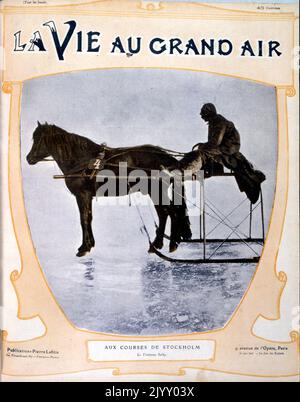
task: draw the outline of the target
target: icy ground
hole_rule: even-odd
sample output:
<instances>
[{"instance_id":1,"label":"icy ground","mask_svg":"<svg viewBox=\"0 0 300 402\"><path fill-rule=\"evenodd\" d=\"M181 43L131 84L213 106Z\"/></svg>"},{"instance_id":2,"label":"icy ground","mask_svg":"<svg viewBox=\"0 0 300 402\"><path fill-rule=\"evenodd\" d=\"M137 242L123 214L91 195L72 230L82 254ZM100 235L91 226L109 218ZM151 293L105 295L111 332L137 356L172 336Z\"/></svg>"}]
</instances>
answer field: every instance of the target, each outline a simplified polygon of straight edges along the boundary
<instances>
[{"instance_id":1,"label":"icy ground","mask_svg":"<svg viewBox=\"0 0 300 402\"><path fill-rule=\"evenodd\" d=\"M76 326L90 330L110 333L134 335L150 335L200 332L222 327L230 317L240 301L251 279L255 265L225 266L174 265L160 261L155 257L147 257L138 264L138 260L126 261L122 255L107 257L100 254L78 261L70 261L65 271L58 272L57 268L62 265L58 260L49 265L48 279L61 305L71 320Z\"/></svg>"},{"instance_id":2,"label":"icy ground","mask_svg":"<svg viewBox=\"0 0 300 402\"><path fill-rule=\"evenodd\" d=\"M94 203L94 218L93 225L96 242L96 247L91 254L81 259L75 256L78 247L81 243L81 231L76 203L62 183L55 184L52 194L38 198L32 196L29 203L25 192L25 197L32 235L39 259L47 280L58 302L70 320L79 328L108 333L134 335L150 335L198 332L220 328L226 324L240 302L251 281L256 267L255 264L190 265L186 264L174 264L162 261L156 256L147 254L148 244L146 236L141 230L141 221L134 206L103 206L101 200ZM216 257L225 256L237 257L253 255L246 245L227 244L216 253ZM198 244L182 244L179 249L173 256L177 258L202 258L202 247ZM153 239L154 233L153 219L149 207L144 206L141 210ZM24 186L37 195L39 183L32 181ZM191 217L196 237L199 217ZM207 254L210 255L215 245L210 244ZM230 231L226 227L222 235L226 237ZM168 243L166 239L164 252L168 253ZM253 246L258 252L261 248Z\"/></svg>"}]
</instances>

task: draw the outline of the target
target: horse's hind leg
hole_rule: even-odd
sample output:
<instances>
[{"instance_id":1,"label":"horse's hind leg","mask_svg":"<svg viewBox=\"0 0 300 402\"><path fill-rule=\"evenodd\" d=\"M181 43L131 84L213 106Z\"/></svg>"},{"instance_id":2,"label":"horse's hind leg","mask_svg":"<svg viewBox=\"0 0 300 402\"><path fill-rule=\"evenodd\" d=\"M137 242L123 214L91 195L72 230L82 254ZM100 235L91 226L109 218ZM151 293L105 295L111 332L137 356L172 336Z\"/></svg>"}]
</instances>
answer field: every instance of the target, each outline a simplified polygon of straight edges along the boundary
<instances>
[{"instance_id":1,"label":"horse's hind leg","mask_svg":"<svg viewBox=\"0 0 300 402\"><path fill-rule=\"evenodd\" d=\"M177 208L173 206L170 206L169 215L170 215L171 223L171 231L169 248L169 252L171 253L176 251L178 247L181 240L180 233L180 225L178 213Z\"/></svg>"},{"instance_id":2,"label":"horse's hind leg","mask_svg":"<svg viewBox=\"0 0 300 402\"><path fill-rule=\"evenodd\" d=\"M164 236L165 232L166 224L168 216L168 211L166 207L159 205L155 205L155 209L156 209L159 220L159 224L157 229L156 232L156 237L153 243L152 243L155 248L158 249L162 249L163 247ZM150 246L149 252L151 252L151 248Z\"/></svg>"},{"instance_id":3,"label":"horse's hind leg","mask_svg":"<svg viewBox=\"0 0 300 402\"><path fill-rule=\"evenodd\" d=\"M174 185L172 190L173 192L173 198L169 210L171 221L171 233L170 240L169 251L172 252L176 251L179 245L182 240L190 240L192 237L192 235L186 202L185 193L185 188L183 184L179 187Z\"/></svg>"},{"instance_id":4,"label":"horse's hind leg","mask_svg":"<svg viewBox=\"0 0 300 402\"><path fill-rule=\"evenodd\" d=\"M79 208L82 229L83 239L82 244L78 250L77 256L82 257L90 252L91 248L94 247L95 243L92 231L92 195L88 192L82 192L76 196L77 203Z\"/></svg>"},{"instance_id":5,"label":"horse's hind leg","mask_svg":"<svg viewBox=\"0 0 300 402\"><path fill-rule=\"evenodd\" d=\"M180 234L182 239L185 240L190 240L192 237L191 225L189 217L188 210L186 202L185 188L186 187L182 186L182 205L179 206L179 214L181 225Z\"/></svg>"}]
</instances>

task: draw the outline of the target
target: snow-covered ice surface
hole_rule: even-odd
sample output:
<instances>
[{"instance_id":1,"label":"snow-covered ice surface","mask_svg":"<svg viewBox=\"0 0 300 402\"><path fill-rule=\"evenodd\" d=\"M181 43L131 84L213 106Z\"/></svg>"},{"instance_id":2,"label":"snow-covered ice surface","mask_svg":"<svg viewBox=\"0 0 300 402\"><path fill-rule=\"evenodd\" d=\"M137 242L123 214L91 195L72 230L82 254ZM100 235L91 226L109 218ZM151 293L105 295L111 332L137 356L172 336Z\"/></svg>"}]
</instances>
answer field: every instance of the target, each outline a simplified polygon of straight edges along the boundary
<instances>
[{"instance_id":1,"label":"snow-covered ice surface","mask_svg":"<svg viewBox=\"0 0 300 402\"><path fill-rule=\"evenodd\" d=\"M85 72L33 80L25 83L22 99L21 138L22 150L21 154L24 196L32 238L45 278L52 290L57 301L71 322L77 327L106 333L143 335L174 334L206 331L222 327L229 321L249 286L256 268L255 264L192 265L167 263L148 253L148 240L141 230L141 222L135 207L125 206L105 206L103 200L95 201L93 227L96 245L91 254L81 259L76 258L77 249L81 244L81 230L78 210L75 199L68 191L63 181L53 180L53 175L61 173L54 163L42 163L32 167L26 163L26 154L30 151L32 134L37 125L37 120L55 124L65 129L88 137L99 143L106 142L111 146L125 146L151 143L186 152L196 143L207 138L207 128L199 116L199 108L207 101L215 101L221 113L236 123L242 135L242 152L266 174L268 180L263 184L266 228L270 218L274 194L277 150L277 125L275 89L240 80L200 73L143 69L135 70ZM226 216L243 199L234 178L211 178L205 183L207 199ZM251 244L252 250L242 244L227 244L218 250L215 257L249 257L262 249ZM176 258L202 258L202 249L199 244L182 244L172 256ZM238 225L249 214L249 203L245 202L238 211L230 216L231 225ZM153 219L149 205L140 208L152 238L155 234ZM190 203L190 212L194 236L199 237L199 217ZM254 212L253 237L261 236L260 211L258 207ZM210 236L225 238L232 232L221 224ZM207 234L219 222L207 216ZM248 220L239 227L246 237L249 232ZM191 183L187 185L187 193L189 200L193 196ZM208 257L216 245L210 244L207 251ZM166 241L164 253L169 249Z\"/></svg>"},{"instance_id":2,"label":"snow-covered ice surface","mask_svg":"<svg viewBox=\"0 0 300 402\"><path fill-rule=\"evenodd\" d=\"M119 334L138 335L171 334L207 331L224 326L241 300L250 282L256 267L256 264L203 264L197 265L169 263L147 253L148 243L146 236L141 231L141 221L134 206L104 206L94 201L94 229L96 241L96 247L90 255L80 259L75 256L76 246L80 246L80 228L75 204L72 209L67 209L63 199L67 193L58 191L55 201L51 198L48 205L43 201L44 208L40 209L41 199L32 200L29 214L39 215L39 225L32 225L32 233L38 256L46 278L58 302L68 317L77 327L95 331ZM215 257L237 257L253 255L253 251L243 244L226 244L216 253ZM202 246L198 244L182 244L173 256L180 258L200 258L202 254ZM141 207L142 213L153 238L154 233L152 216L149 211L149 207ZM198 217L191 217L196 234ZM217 245L210 244L207 251L208 256ZM49 215L57 209L61 210L51 219ZM168 240L163 251L168 254ZM259 252L260 248L251 244L252 248ZM39 187L36 181L30 188ZM70 219L71 224L63 224ZM59 183L59 187L65 184Z\"/></svg>"},{"instance_id":3,"label":"snow-covered ice surface","mask_svg":"<svg viewBox=\"0 0 300 402\"><path fill-rule=\"evenodd\" d=\"M220 266L171 265L150 257L136 265L137 260L133 261L125 261L120 258L118 263L112 258L101 258L100 252L97 257L93 256L76 263L70 264L63 274L47 274L51 286L55 291L59 302L71 320L76 326L96 331L120 334L145 335L160 334L173 334L205 331L221 327L225 324L240 301L254 272L254 265L247 265L235 267L226 265ZM59 259L52 267L57 269Z\"/></svg>"}]
</instances>

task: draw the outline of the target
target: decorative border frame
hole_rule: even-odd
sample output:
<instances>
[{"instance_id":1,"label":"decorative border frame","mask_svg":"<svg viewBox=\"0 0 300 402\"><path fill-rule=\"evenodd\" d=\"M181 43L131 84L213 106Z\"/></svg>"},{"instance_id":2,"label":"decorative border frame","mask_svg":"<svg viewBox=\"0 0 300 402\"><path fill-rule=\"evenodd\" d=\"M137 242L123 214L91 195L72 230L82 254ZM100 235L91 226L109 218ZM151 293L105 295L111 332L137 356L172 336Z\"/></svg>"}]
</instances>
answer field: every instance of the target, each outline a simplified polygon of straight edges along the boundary
<instances>
[{"instance_id":1,"label":"decorative border frame","mask_svg":"<svg viewBox=\"0 0 300 402\"><path fill-rule=\"evenodd\" d=\"M146 374L185 375L185 369L193 368L198 370L259 377L292 377L298 375L299 337L298 332L292 332L290 342L275 342L260 338L254 334L253 328L258 318L262 317L268 320L278 320L280 316L280 300L288 279L284 272L277 273L277 261L287 206L289 169L287 97L296 96L295 78L290 85L276 85L278 117L278 155L276 189L272 214L266 243L259 263L248 289L232 317L223 329L208 332L169 336L141 337L123 336L91 332L77 329L68 319L56 300L48 285L34 249L27 218L23 196L20 153L20 133L21 101L23 81L4 81L2 90L11 96L10 102L8 163L10 210L21 260L21 269L14 270L11 274L11 279L18 301L18 320L28 320L38 317L45 326L45 332L41 337L27 341L9 342L7 332L3 331L3 348L26 347L26 349L50 349L54 347L61 351L59 360L46 362L36 360L30 366L30 371L17 360L4 358L5 374L14 376L62 374L104 369L112 369L114 375L129 374ZM88 349L87 345L89 341L154 341L204 340L213 340L216 346L214 358L208 361L137 361L95 362L88 359ZM184 18L210 18L218 20L227 19L251 18L260 20L286 18L294 24L296 19L295 14L267 14L228 10L212 6L194 4L188 6L197 11L191 15L189 8ZM130 2L126 16L157 17L156 11L163 12L163 18L182 18L182 8L173 5L148 2L141 3ZM240 345L249 345L260 348L266 345L270 347L286 346L288 350L282 358L276 360L271 356L257 356L253 359L239 355L235 348ZM51 7L51 13L80 13L84 12L91 13L89 6L96 7L105 3L107 7L99 11L100 14L119 15L116 9L109 10L109 4L100 0L82 5ZM21 10L16 7L4 7L4 16ZM41 13L50 7L35 8L31 7L29 13ZM27 12L22 8L22 13ZM34 290L31 283L35 284Z\"/></svg>"}]
</instances>

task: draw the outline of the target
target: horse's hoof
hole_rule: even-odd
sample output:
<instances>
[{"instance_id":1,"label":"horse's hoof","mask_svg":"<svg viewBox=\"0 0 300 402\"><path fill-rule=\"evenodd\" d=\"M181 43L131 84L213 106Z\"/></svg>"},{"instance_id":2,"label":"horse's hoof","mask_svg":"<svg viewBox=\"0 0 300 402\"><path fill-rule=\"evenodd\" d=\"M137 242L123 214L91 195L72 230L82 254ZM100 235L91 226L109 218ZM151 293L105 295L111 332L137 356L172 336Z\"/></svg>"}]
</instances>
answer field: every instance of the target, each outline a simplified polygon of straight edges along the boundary
<instances>
[{"instance_id":1,"label":"horse's hoof","mask_svg":"<svg viewBox=\"0 0 300 402\"><path fill-rule=\"evenodd\" d=\"M178 244L170 244L169 248L169 252L171 253L175 252L178 248Z\"/></svg>"},{"instance_id":2,"label":"horse's hoof","mask_svg":"<svg viewBox=\"0 0 300 402\"><path fill-rule=\"evenodd\" d=\"M184 233L182 237L183 242L184 241L188 241L191 240L193 235L191 231L192 230L187 229Z\"/></svg>"},{"instance_id":3,"label":"horse's hoof","mask_svg":"<svg viewBox=\"0 0 300 402\"><path fill-rule=\"evenodd\" d=\"M163 241L156 240L153 242L153 246L157 249L160 250L163 248Z\"/></svg>"},{"instance_id":4,"label":"horse's hoof","mask_svg":"<svg viewBox=\"0 0 300 402\"><path fill-rule=\"evenodd\" d=\"M89 253L88 251L80 251L75 255L78 257L83 257Z\"/></svg>"},{"instance_id":5,"label":"horse's hoof","mask_svg":"<svg viewBox=\"0 0 300 402\"><path fill-rule=\"evenodd\" d=\"M155 250L153 245L151 244L148 250L148 253L151 254L155 253Z\"/></svg>"}]
</instances>

